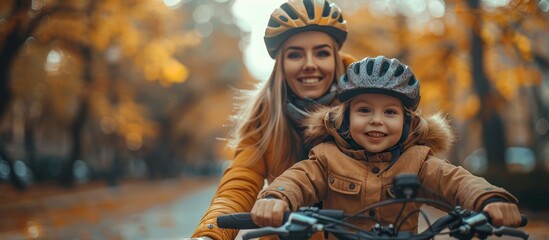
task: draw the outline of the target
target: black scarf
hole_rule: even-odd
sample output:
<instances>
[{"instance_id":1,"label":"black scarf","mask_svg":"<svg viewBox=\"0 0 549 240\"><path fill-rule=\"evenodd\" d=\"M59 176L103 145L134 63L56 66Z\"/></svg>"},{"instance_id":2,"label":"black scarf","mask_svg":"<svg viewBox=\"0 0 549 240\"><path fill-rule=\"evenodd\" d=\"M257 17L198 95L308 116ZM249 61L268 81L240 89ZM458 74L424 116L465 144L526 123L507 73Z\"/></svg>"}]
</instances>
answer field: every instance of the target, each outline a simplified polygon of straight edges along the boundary
<instances>
[{"instance_id":1,"label":"black scarf","mask_svg":"<svg viewBox=\"0 0 549 240\"><path fill-rule=\"evenodd\" d=\"M306 98L302 99L295 95L290 89L288 97L286 101L286 112L288 116L298 127L302 127L303 120L308 117L309 117L311 112L315 110L318 106L323 105L327 105L333 101L336 96L337 87L333 84L330 88L324 95L317 99Z\"/></svg>"}]
</instances>

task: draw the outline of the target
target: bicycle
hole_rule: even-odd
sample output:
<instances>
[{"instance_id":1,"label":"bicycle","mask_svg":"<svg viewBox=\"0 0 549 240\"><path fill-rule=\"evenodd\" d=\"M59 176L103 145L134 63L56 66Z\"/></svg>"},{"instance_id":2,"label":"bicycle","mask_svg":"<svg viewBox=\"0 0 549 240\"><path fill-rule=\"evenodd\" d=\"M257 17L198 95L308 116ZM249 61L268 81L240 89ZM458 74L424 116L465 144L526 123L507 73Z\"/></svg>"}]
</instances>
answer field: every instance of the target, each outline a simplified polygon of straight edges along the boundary
<instances>
[{"instance_id":1,"label":"bicycle","mask_svg":"<svg viewBox=\"0 0 549 240\"><path fill-rule=\"evenodd\" d=\"M476 212L465 209L459 206L453 207L446 203L436 200L416 197L418 189L422 188L416 176L411 174L404 174L395 177L394 182L397 198L386 200L370 206L354 214L346 214L341 210L320 209L315 207L302 207L296 212L285 212L283 225L279 227L259 227L251 220L250 213L238 213L219 216L217 220L219 228L244 229L256 229L243 234L243 240L270 235L278 235L280 239L309 239L314 233L322 231L333 235L339 239L376 239L380 240L399 239L405 240L412 239L431 239L437 235L448 235L457 239L470 239L474 238L485 239L489 236L510 236L524 239L528 239L528 233L517 228L507 227L496 227L490 224L489 216L482 212ZM448 213L431 224L424 211L419 211L429 225L424 231L417 233L406 231L400 231L399 227L410 215L406 216L401 220L399 216L394 224L383 226L375 218L362 214L369 210L393 204L404 204L413 202L433 205L445 210ZM358 217L378 222L369 230L365 230L346 221ZM522 215L521 227L526 226L527 222L526 216Z\"/></svg>"}]
</instances>

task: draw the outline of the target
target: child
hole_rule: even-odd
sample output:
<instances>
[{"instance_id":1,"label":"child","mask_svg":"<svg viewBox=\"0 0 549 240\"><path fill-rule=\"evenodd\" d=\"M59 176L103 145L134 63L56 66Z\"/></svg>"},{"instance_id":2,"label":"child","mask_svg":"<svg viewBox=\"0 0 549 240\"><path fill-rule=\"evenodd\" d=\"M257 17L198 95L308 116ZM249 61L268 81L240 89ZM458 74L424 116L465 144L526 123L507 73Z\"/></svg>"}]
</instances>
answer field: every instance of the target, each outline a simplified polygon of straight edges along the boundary
<instances>
[{"instance_id":1,"label":"child","mask_svg":"<svg viewBox=\"0 0 549 240\"><path fill-rule=\"evenodd\" d=\"M452 165L447 161L436 158L433 154L449 149L453 141L453 135L447 122L439 113L425 119L416 112L420 99L419 81L415 78L411 68L397 60L379 56L375 58L367 58L351 64L338 82L338 98L342 104L331 108L326 107L316 112L308 119L307 140L318 144L310 151L309 159L297 163L278 177L265 189L261 191L251 213L253 221L260 226L281 226L283 213L287 210L296 211L299 207L313 204L322 201L324 209L340 209L351 214L378 202L395 197L392 181L394 176L405 173L412 173L416 175L423 186L433 190L446 201L453 205L458 205L471 210L488 212L494 225L518 226L521 220L517 205L517 199L505 190L491 185L484 179L471 174L463 168ZM402 205L395 204L373 210L366 214L379 220L384 226L394 222ZM407 204L401 217L416 211L402 226L399 230L417 232L420 204ZM374 222L362 219L355 219L350 222L366 229L370 229ZM419 197L437 198L434 194L419 191Z\"/></svg>"}]
</instances>

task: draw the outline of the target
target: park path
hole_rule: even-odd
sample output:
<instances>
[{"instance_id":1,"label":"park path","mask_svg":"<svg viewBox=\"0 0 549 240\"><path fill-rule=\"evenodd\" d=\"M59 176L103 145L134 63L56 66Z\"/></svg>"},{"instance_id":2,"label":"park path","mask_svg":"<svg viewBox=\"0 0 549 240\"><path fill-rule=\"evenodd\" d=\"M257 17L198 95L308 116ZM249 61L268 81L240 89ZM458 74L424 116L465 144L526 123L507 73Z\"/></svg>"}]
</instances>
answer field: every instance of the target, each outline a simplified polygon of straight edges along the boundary
<instances>
[{"instance_id":1,"label":"park path","mask_svg":"<svg viewBox=\"0 0 549 240\"><path fill-rule=\"evenodd\" d=\"M24 192L17 192L5 183L0 183L0 239L12 240L29 239L155 239L172 240L190 236L208 205L215 191L219 177L183 177L175 179L152 181L143 180L126 181L115 187L109 187L102 183L90 183L78 186L72 189L65 189L53 184L42 184L34 185ZM529 225L524 229L530 233L530 239L549 239L549 214L536 212L525 212L530 218ZM440 216L441 212L431 209L426 210L430 217Z\"/></svg>"},{"instance_id":2,"label":"park path","mask_svg":"<svg viewBox=\"0 0 549 240\"><path fill-rule=\"evenodd\" d=\"M61 188L54 184L39 184L31 186L27 191L21 192L16 191L3 182L0 186L0 239L134 239L179 239L191 233L208 204L213 194L218 179L214 177L194 177L157 181L140 180L136 181L126 181L115 187L110 187L100 182L81 185L71 189Z\"/></svg>"}]
</instances>

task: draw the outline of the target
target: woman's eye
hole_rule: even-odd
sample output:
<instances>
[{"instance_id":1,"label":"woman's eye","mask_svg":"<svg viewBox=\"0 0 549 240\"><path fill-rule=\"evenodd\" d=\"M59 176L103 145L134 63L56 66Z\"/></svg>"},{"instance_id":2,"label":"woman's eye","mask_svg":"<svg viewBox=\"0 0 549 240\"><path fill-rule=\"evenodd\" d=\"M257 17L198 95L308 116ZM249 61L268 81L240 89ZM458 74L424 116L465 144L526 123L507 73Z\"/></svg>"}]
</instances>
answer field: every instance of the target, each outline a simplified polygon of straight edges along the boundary
<instances>
[{"instance_id":1,"label":"woman's eye","mask_svg":"<svg viewBox=\"0 0 549 240\"><path fill-rule=\"evenodd\" d=\"M300 53L296 52L290 52L288 53L287 54L287 58L293 59L298 58L300 58L302 55Z\"/></svg>"},{"instance_id":2,"label":"woman's eye","mask_svg":"<svg viewBox=\"0 0 549 240\"><path fill-rule=\"evenodd\" d=\"M326 50L320 50L322 51L318 51L317 54L318 57L327 57L331 56L331 52Z\"/></svg>"}]
</instances>

